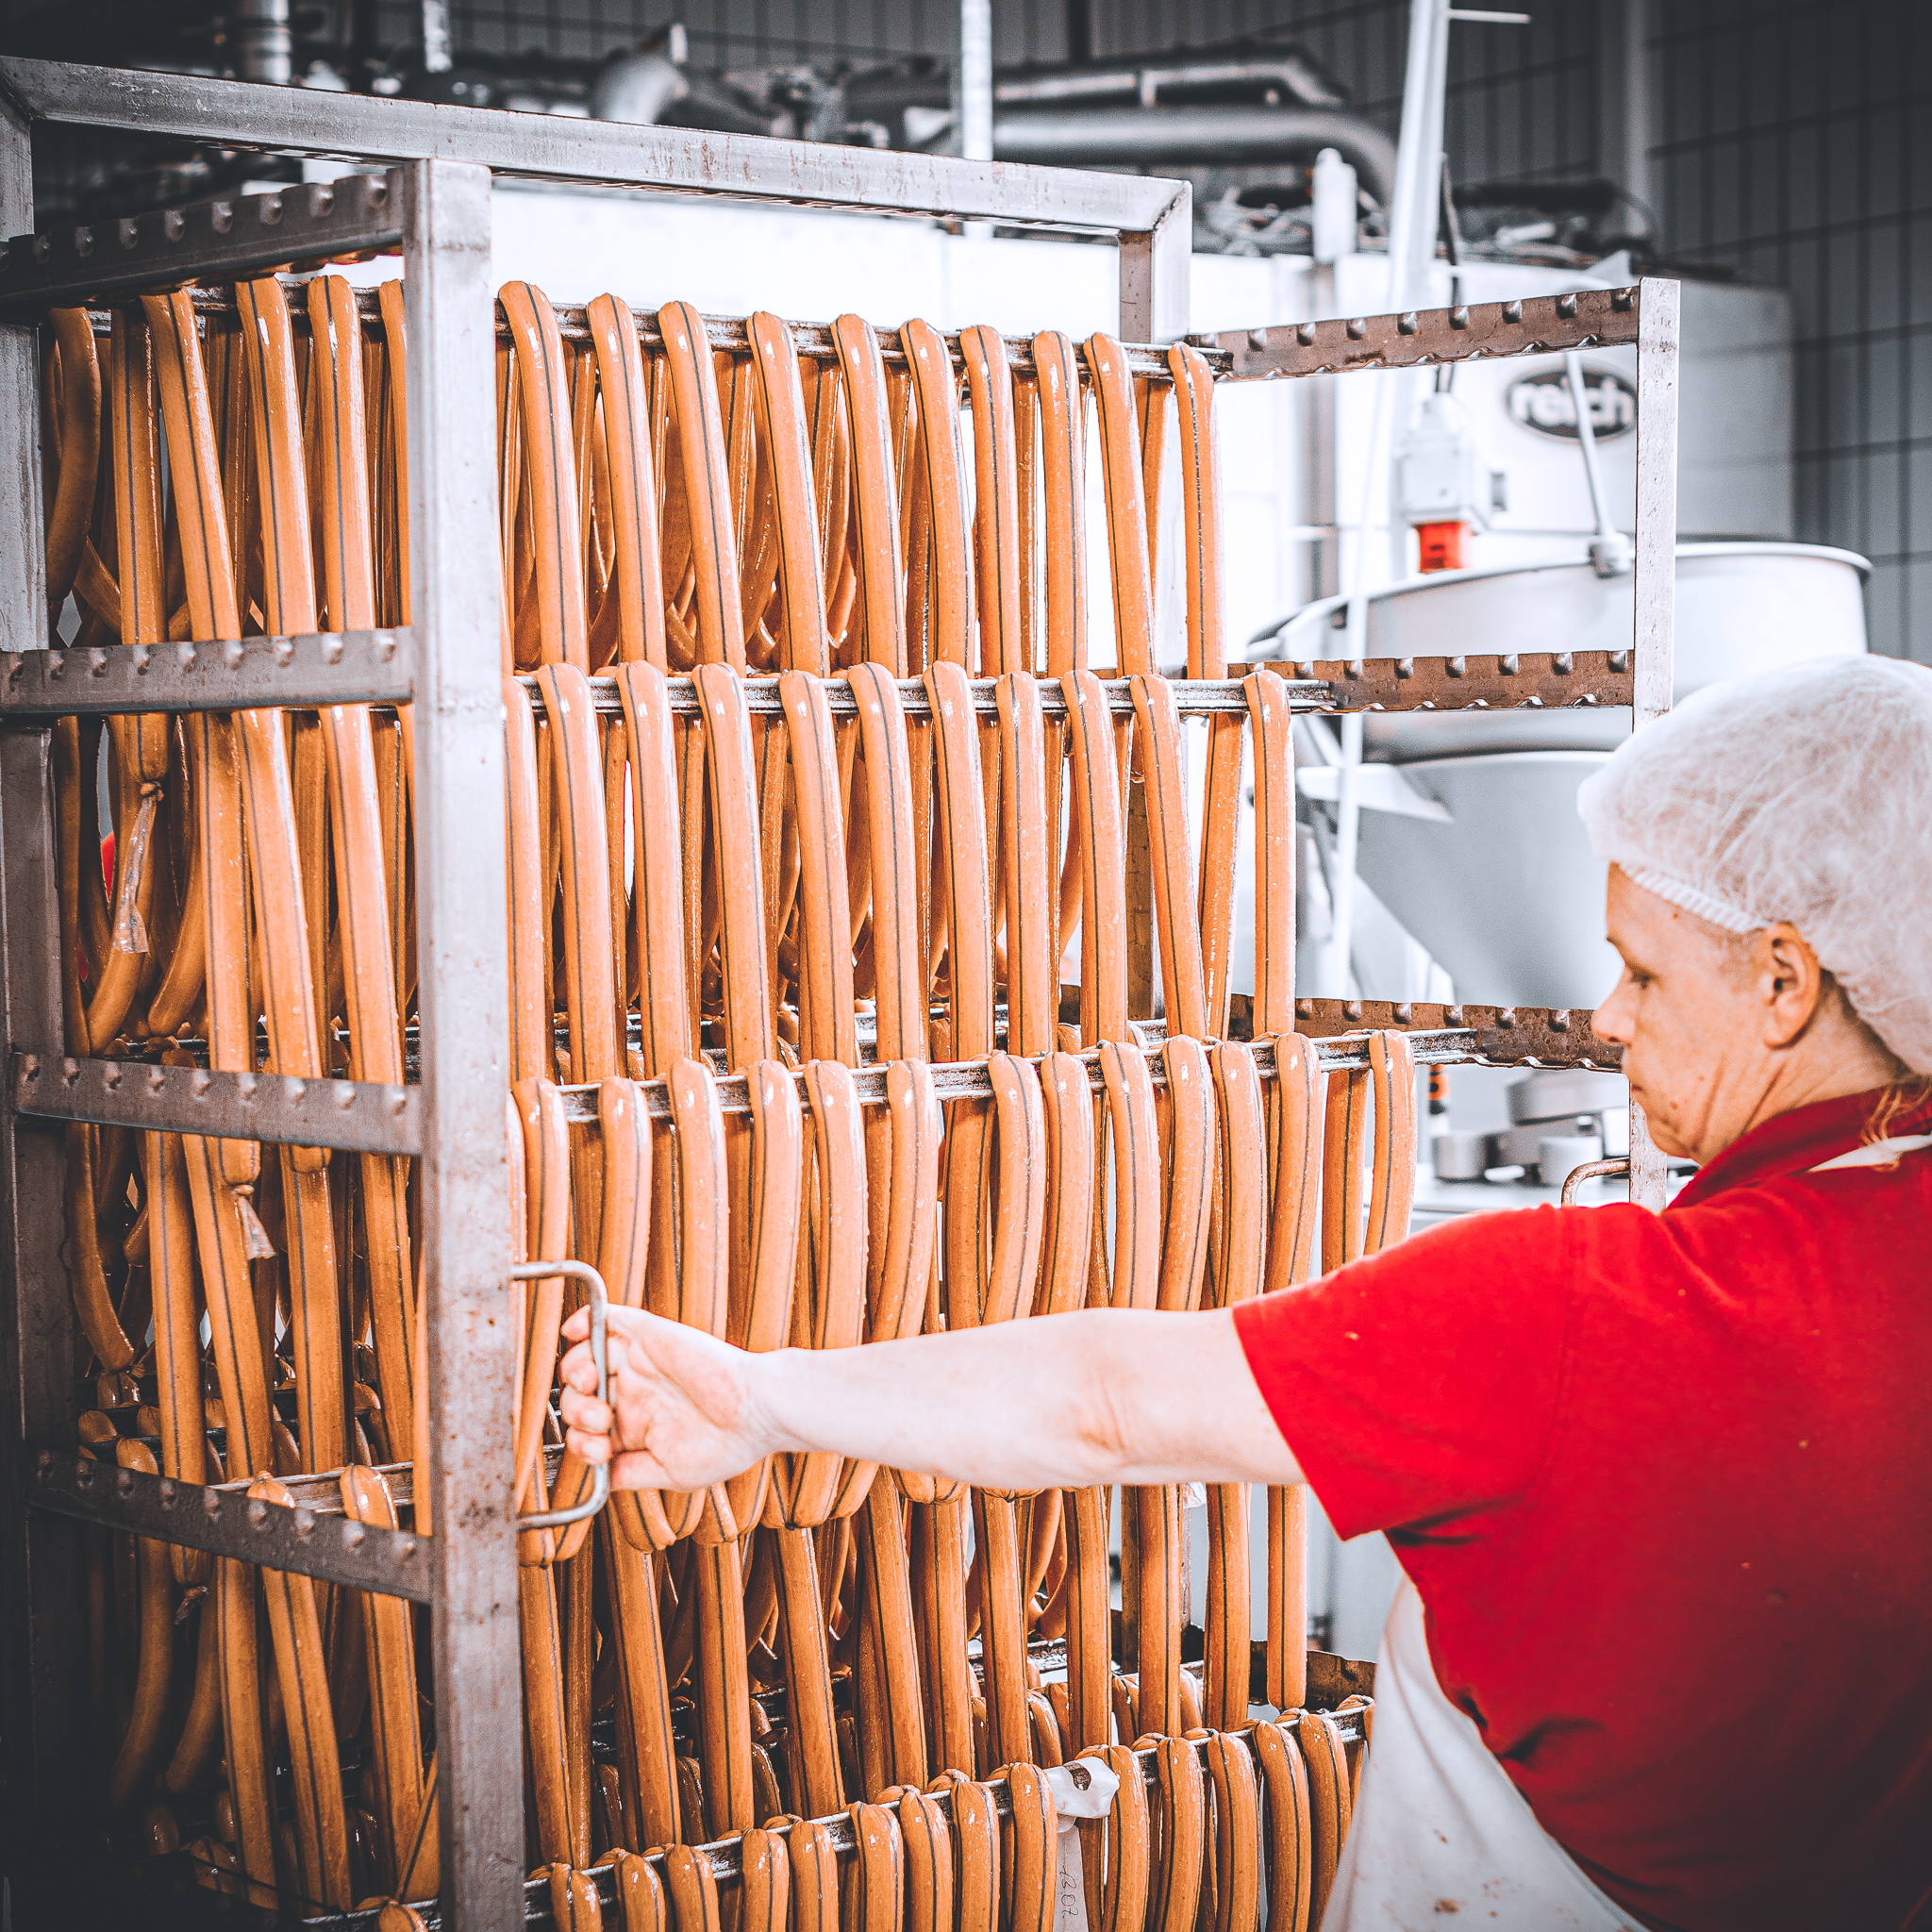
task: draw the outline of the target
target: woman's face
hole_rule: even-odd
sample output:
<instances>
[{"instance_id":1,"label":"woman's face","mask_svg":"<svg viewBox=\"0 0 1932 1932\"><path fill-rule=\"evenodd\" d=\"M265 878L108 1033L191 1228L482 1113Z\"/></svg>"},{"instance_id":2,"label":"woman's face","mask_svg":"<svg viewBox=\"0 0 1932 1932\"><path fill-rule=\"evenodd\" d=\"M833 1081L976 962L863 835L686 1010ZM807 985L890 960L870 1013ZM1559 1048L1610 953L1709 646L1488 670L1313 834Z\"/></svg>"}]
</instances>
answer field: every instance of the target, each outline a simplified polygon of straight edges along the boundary
<instances>
[{"instance_id":1,"label":"woman's face","mask_svg":"<svg viewBox=\"0 0 1932 1932\"><path fill-rule=\"evenodd\" d=\"M1592 1021L1598 1035L1624 1045L1624 1067L1634 1101L1642 1107L1653 1140L1668 1155L1705 1160L1737 1136L1723 1129L1731 1096L1759 1054L1752 1048L1749 974L1740 972L1739 940L1631 882L1618 866L1609 868L1607 906L1607 937L1624 960L1623 974Z\"/></svg>"},{"instance_id":2,"label":"woman's face","mask_svg":"<svg viewBox=\"0 0 1932 1932\"><path fill-rule=\"evenodd\" d=\"M1880 1086L1894 1074L1890 1058L1849 1009L1803 937L1785 922L1741 935L1731 935L1636 885L1612 864L1607 892L1607 935L1624 961L1622 977L1592 1019L1597 1034L1624 1047L1623 1067L1657 1145L1668 1155L1706 1162L1761 1121L1801 1104Z\"/></svg>"}]
</instances>

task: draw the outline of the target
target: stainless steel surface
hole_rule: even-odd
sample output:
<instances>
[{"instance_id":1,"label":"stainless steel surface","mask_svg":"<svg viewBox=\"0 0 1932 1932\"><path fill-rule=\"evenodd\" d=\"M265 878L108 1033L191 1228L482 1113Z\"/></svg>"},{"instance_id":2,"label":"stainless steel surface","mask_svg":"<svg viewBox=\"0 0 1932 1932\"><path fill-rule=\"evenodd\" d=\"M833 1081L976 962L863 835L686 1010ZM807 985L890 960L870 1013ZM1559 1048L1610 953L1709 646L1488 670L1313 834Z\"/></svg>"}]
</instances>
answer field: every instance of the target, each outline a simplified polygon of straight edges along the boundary
<instances>
[{"instance_id":1,"label":"stainless steel surface","mask_svg":"<svg viewBox=\"0 0 1932 1932\"><path fill-rule=\"evenodd\" d=\"M0 309L12 313L108 301L140 290L181 286L198 280L230 280L255 271L286 265L306 266L393 251L401 237L398 199L394 174L344 176L333 183L295 184L273 192L219 197L127 218L11 236L0 244Z\"/></svg>"},{"instance_id":2,"label":"stainless steel surface","mask_svg":"<svg viewBox=\"0 0 1932 1932\"><path fill-rule=\"evenodd\" d=\"M50 1120L100 1122L147 1129L406 1156L423 1151L423 1088L328 1080L305 1080L275 1074L231 1074L198 1068L15 1052L10 1058L8 1090L14 1112Z\"/></svg>"},{"instance_id":3,"label":"stainless steel surface","mask_svg":"<svg viewBox=\"0 0 1932 1932\"><path fill-rule=\"evenodd\" d=\"M0 1622L0 1740L7 1788L18 1804L36 1796L54 1817L85 1796L88 1743L74 1716L88 1697L87 1640L76 1531L25 1508L25 1442L73 1440L77 1412L73 1376L76 1329L61 1258L64 1242L64 1132L56 1126L20 1118L0 1094L0 1574L6 1578L8 1609ZM8 1041L57 1054L64 1041L48 730L0 725L0 991ZM0 643L25 648L43 644L47 636L35 330L0 324ZM26 125L0 99L0 227L25 230L33 221L30 139Z\"/></svg>"},{"instance_id":4,"label":"stainless steel surface","mask_svg":"<svg viewBox=\"0 0 1932 1932\"><path fill-rule=\"evenodd\" d=\"M417 651L415 821L420 1013L424 1041L420 1183L428 1360L418 1369L430 1417L428 1482L433 1500L431 1652L436 1698L444 1911L465 1932L503 1932L522 1923L523 1774L511 1416L516 1325L504 1319L503 1265L511 1252L506 1126L508 973L499 573L477 563L495 555L494 416L477 401L491 393L494 351L489 175L478 166L437 159L406 171L404 197L412 601Z\"/></svg>"},{"instance_id":5,"label":"stainless steel surface","mask_svg":"<svg viewBox=\"0 0 1932 1932\"><path fill-rule=\"evenodd\" d=\"M1595 858L1574 805L1578 785L1603 767L1607 751L1500 751L1406 762L1393 770L1414 792L1442 808L1444 819L1426 820L1365 810L1359 834L1359 874L1403 929L1414 935L1458 990L1479 991L1492 1002L1592 1008L1614 982L1619 965L1604 936L1604 864Z\"/></svg>"},{"instance_id":6,"label":"stainless steel surface","mask_svg":"<svg viewBox=\"0 0 1932 1932\"><path fill-rule=\"evenodd\" d=\"M1121 228L1119 235L1120 334L1123 340L1165 343L1186 335L1189 326L1192 251L1191 185L1159 182L1160 187L1172 190L1171 197L1148 228Z\"/></svg>"},{"instance_id":7,"label":"stainless steel surface","mask_svg":"<svg viewBox=\"0 0 1932 1932\"><path fill-rule=\"evenodd\" d=\"M597 1400L608 1404L608 1296L603 1274L582 1260L537 1261L510 1268L508 1279L514 1282L548 1279L561 1275L579 1281L590 1290L591 1324L590 1341L597 1374ZM518 1532L566 1527L595 1515L607 1504L610 1491L610 1465L607 1462L593 1466L591 1493L582 1504L566 1508L522 1514L517 1520Z\"/></svg>"},{"instance_id":8,"label":"stainless steel surface","mask_svg":"<svg viewBox=\"0 0 1932 1932\"><path fill-rule=\"evenodd\" d=\"M1623 1103L1627 1095L1621 1075L1580 1069L1541 1072L1509 1086L1506 1097L1511 1122L1516 1124L1544 1124L1601 1113Z\"/></svg>"},{"instance_id":9,"label":"stainless steel surface","mask_svg":"<svg viewBox=\"0 0 1932 1932\"><path fill-rule=\"evenodd\" d=\"M298 1500L293 1507L248 1498L240 1486L204 1487L115 1467L110 1464L43 1448L27 1451L34 1464L27 1487L29 1507L340 1584L423 1602L431 1601L430 1565L425 1541L410 1532L368 1525Z\"/></svg>"},{"instance_id":10,"label":"stainless steel surface","mask_svg":"<svg viewBox=\"0 0 1932 1932\"><path fill-rule=\"evenodd\" d=\"M83 713L167 711L221 711L267 707L316 708L343 703L406 704L411 698L416 650L408 629L209 642L102 647L81 651L40 649L12 651L0 658L0 718Z\"/></svg>"},{"instance_id":11,"label":"stainless steel surface","mask_svg":"<svg viewBox=\"0 0 1932 1932\"><path fill-rule=\"evenodd\" d=\"M1233 355L1233 380L1334 374L1365 369L1388 369L1636 341L1640 311L1646 291L1676 286L1647 280L1636 287L1367 317L1289 324L1257 329L1222 331L1200 339L1202 346L1225 349Z\"/></svg>"},{"instance_id":12,"label":"stainless steel surface","mask_svg":"<svg viewBox=\"0 0 1932 1932\"><path fill-rule=\"evenodd\" d=\"M1630 643L1635 613L1633 576L1600 577L1584 558L1581 541L1568 558L1407 578L1374 590L1366 598L1365 673L1389 677L1388 660L1424 661L1417 653L1466 651L1465 669L1494 662L1501 652L1526 669L1534 648L1560 639L1574 666L1607 663L1622 666L1623 683L1597 690L1595 704L1517 705L1503 718L1448 707L1366 721L1364 754L1373 762L1533 750L1613 750L1628 734L1634 689ZM1711 682L1801 658L1865 649L1864 579L1872 567L1854 552L1779 541L1679 542L1675 548L1675 596L1683 642L1674 656L1674 702ZM1347 599L1337 596L1312 601L1257 636L1248 648L1248 658L1291 666L1344 647Z\"/></svg>"},{"instance_id":13,"label":"stainless steel surface","mask_svg":"<svg viewBox=\"0 0 1932 1932\"><path fill-rule=\"evenodd\" d=\"M1310 107L1222 104L1146 108L1114 107L999 112L992 123L992 151L1001 159L1065 166L1241 166L1311 158L1317 149L1333 146L1357 170L1368 191L1385 205L1394 172L1393 146L1374 125L1349 111Z\"/></svg>"},{"instance_id":14,"label":"stainless steel surface","mask_svg":"<svg viewBox=\"0 0 1932 1932\"><path fill-rule=\"evenodd\" d=\"M1674 537L1676 511L1678 286L1674 281L1644 279L1638 339L1638 429L1634 608L1635 727L1640 729L1667 712L1672 703L1674 670ZM1633 1099L1630 1108L1629 1190L1632 1202L1660 1212L1667 1199L1667 1164L1651 1138L1640 1106Z\"/></svg>"},{"instance_id":15,"label":"stainless steel surface","mask_svg":"<svg viewBox=\"0 0 1932 1932\"><path fill-rule=\"evenodd\" d=\"M1428 1143L1432 1170L1438 1181L1474 1181L1482 1178L1488 1165L1489 1136L1476 1132L1448 1131L1433 1137Z\"/></svg>"}]
</instances>

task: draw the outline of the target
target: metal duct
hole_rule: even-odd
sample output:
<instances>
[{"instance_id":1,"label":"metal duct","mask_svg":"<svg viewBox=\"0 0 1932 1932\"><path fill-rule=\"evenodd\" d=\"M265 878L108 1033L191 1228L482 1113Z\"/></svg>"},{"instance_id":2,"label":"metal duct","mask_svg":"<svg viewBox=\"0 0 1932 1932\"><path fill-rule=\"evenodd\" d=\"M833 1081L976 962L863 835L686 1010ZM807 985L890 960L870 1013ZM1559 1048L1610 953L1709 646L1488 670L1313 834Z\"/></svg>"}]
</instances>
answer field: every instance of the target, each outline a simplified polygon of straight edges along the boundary
<instances>
[{"instance_id":1,"label":"metal duct","mask_svg":"<svg viewBox=\"0 0 1932 1932\"><path fill-rule=\"evenodd\" d=\"M997 159L1066 166L1235 166L1307 156L1321 147L1333 147L1355 168L1363 187L1385 208L1392 194L1396 170L1395 145L1376 126L1353 114L1326 109L1231 105L1175 108L1088 109L1070 113L998 113L994 123L994 155Z\"/></svg>"},{"instance_id":2,"label":"metal duct","mask_svg":"<svg viewBox=\"0 0 1932 1932\"><path fill-rule=\"evenodd\" d=\"M638 50L624 55L609 62L593 80L588 93L591 116L601 121L648 125L658 123L669 107L687 98L691 89L680 67L659 52Z\"/></svg>"}]
</instances>

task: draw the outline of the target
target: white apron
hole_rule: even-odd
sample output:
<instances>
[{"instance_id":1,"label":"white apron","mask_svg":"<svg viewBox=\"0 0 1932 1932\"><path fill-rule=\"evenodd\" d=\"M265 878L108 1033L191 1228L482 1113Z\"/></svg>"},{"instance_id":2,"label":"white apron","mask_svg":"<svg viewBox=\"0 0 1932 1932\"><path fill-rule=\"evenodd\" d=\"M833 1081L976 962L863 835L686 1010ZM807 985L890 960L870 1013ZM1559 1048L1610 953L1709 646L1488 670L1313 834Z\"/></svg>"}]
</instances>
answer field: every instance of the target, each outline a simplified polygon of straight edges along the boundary
<instances>
[{"instance_id":1,"label":"white apron","mask_svg":"<svg viewBox=\"0 0 1932 1932\"><path fill-rule=\"evenodd\" d=\"M1412 1583L1403 1578L1387 1622L1376 1669L1373 1742L1363 1773L1360 1797L1322 1924L1322 1932L1419 1932L1449 1923L1480 1924L1487 1932L1642 1932L1547 1834L1469 1717L1451 1704L1440 1687L1427 1648L1422 1602Z\"/></svg>"},{"instance_id":2,"label":"white apron","mask_svg":"<svg viewBox=\"0 0 1932 1932\"><path fill-rule=\"evenodd\" d=\"M1386 1623L1375 1677L1374 1740L1362 1775L1361 1795L1320 1932L1419 1932L1470 1916L1488 1932L1641 1932L1641 1928L1592 1882L1541 1824L1471 1719L1450 1702L1440 1687L1428 1651L1422 1601L1405 1576ZM1882 1165L1932 1146L1932 1135L1896 1136L1821 1163L1809 1172Z\"/></svg>"}]
</instances>

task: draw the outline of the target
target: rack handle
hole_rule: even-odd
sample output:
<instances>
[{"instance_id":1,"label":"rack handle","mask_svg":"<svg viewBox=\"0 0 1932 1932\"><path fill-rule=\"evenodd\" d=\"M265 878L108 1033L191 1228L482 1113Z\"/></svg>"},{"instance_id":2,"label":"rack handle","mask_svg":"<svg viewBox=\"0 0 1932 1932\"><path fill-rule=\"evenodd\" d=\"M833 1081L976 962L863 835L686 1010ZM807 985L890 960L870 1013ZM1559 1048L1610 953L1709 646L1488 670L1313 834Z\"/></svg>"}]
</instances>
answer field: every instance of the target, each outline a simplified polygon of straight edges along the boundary
<instances>
[{"instance_id":1,"label":"rack handle","mask_svg":"<svg viewBox=\"0 0 1932 1932\"><path fill-rule=\"evenodd\" d=\"M561 1275L576 1279L590 1289L591 1347L597 1373L597 1397L608 1407L608 1297L606 1284L597 1268L577 1259L538 1261L513 1267L508 1274L510 1281L539 1280ZM594 1516L606 1504L610 1492L610 1464L607 1461L592 1466L592 1487L588 1500L573 1507L518 1515L516 1522L517 1534L534 1530L562 1528Z\"/></svg>"},{"instance_id":2,"label":"rack handle","mask_svg":"<svg viewBox=\"0 0 1932 1932\"><path fill-rule=\"evenodd\" d=\"M1573 1205L1574 1192L1584 1181L1594 1178L1627 1178L1630 1173L1630 1163L1627 1158L1620 1157L1584 1163L1572 1170L1561 1186L1560 1204L1565 1207Z\"/></svg>"}]
</instances>

